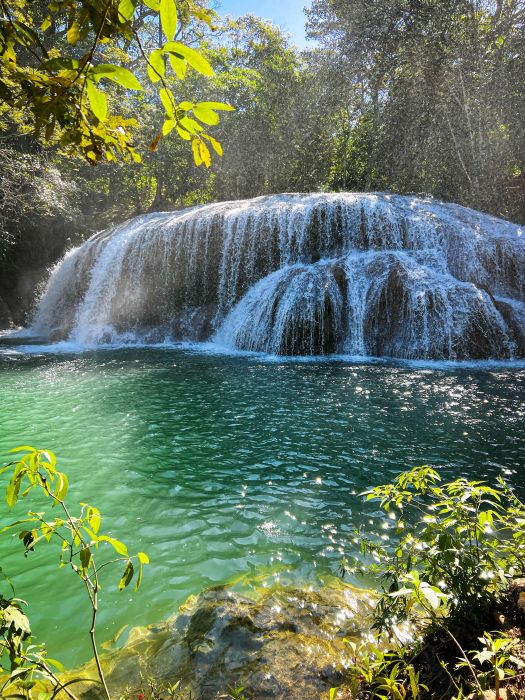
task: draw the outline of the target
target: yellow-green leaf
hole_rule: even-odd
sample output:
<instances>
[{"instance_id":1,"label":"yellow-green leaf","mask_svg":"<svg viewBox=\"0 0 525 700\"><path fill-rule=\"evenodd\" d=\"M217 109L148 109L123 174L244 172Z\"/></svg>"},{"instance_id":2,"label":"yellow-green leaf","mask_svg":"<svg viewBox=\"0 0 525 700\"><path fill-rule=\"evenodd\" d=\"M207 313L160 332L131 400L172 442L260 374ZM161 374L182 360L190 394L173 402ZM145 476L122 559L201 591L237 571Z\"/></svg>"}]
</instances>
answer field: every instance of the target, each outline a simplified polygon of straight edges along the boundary
<instances>
[{"instance_id":1,"label":"yellow-green leaf","mask_svg":"<svg viewBox=\"0 0 525 700\"><path fill-rule=\"evenodd\" d=\"M211 159L211 155L209 150L203 140L199 140L199 148L200 154L202 161L207 168L210 168L212 163Z\"/></svg>"},{"instance_id":2,"label":"yellow-green leaf","mask_svg":"<svg viewBox=\"0 0 525 700\"><path fill-rule=\"evenodd\" d=\"M119 590L123 590L127 586L128 586L131 581L133 577L134 571L133 563L129 560L126 566L122 577L119 583Z\"/></svg>"},{"instance_id":3,"label":"yellow-green leaf","mask_svg":"<svg viewBox=\"0 0 525 700\"><path fill-rule=\"evenodd\" d=\"M57 472L57 484L54 495L56 499L63 501L68 491L68 479L65 473Z\"/></svg>"},{"instance_id":4,"label":"yellow-green leaf","mask_svg":"<svg viewBox=\"0 0 525 700\"><path fill-rule=\"evenodd\" d=\"M128 556L128 552L127 548L124 543L120 542L120 541L110 537L106 536L102 536L97 539L100 541L105 541L112 545L116 552L124 556Z\"/></svg>"},{"instance_id":5,"label":"yellow-green leaf","mask_svg":"<svg viewBox=\"0 0 525 700\"><path fill-rule=\"evenodd\" d=\"M193 111L194 115L201 121L206 124L211 125L215 125L219 123L219 118L217 114L212 110L204 107L198 106L194 106Z\"/></svg>"},{"instance_id":6,"label":"yellow-green leaf","mask_svg":"<svg viewBox=\"0 0 525 700\"><path fill-rule=\"evenodd\" d=\"M179 120L179 124L193 135L197 135L198 133L203 131L203 127L195 120L188 117L184 117Z\"/></svg>"},{"instance_id":7,"label":"yellow-green leaf","mask_svg":"<svg viewBox=\"0 0 525 700\"><path fill-rule=\"evenodd\" d=\"M173 95L170 90L166 88L162 88L159 92L159 96L167 114L173 114L175 106L175 101Z\"/></svg>"},{"instance_id":8,"label":"yellow-green leaf","mask_svg":"<svg viewBox=\"0 0 525 700\"><path fill-rule=\"evenodd\" d=\"M56 457L54 453L48 450L41 450L41 452L42 456L46 458L48 462L50 467L53 468L56 466Z\"/></svg>"},{"instance_id":9,"label":"yellow-green leaf","mask_svg":"<svg viewBox=\"0 0 525 700\"><path fill-rule=\"evenodd\" d=\"M202 163L202 158L200 154L199 143L199 139L193 139L192 142L192 149L194 158L194 162L198 168Z\"/></svg>"},{"instance_id":10,"label":"yellow-green leaf","mask_svg":"<svg viewBox=\"0 0 525 700\"><path fill-rule=\"evenodd\" d=\"M139 91L143 89L136 77L131 71L123 67L110 64L99 64L92 69L91 73L96 76L97 81L98 80L103 77L107 78L111 80L125 88Z\"/></svg>"},{"instance_id":11,"label":"yellow-green leaf","mask_svg":"<svg viewBox=\"0 0 525 700\"><path fill-rule=\"evenodd\" d=\"M178 78L182 80L185 78L187 70L187 63L183 58L176 55L170 52L169 57L170 64L174 72Z\"/></svg>"},{"instance_id":12,"label":"yellow-green leaf","mask_svg":"<svg viewBox=\"0 0 525 700\"><path fill-rule=\"evenodd\" d=\"M136 7L136 0L121 0L118 7L118 17L120 22L123 23L127 22L131 20L134 14Z\"/></svg>"},{"instance_id":13,"label":"yellow-green leaf","mask_svg":"<svg viewBox=\"0 0 525 700\"><path fill-rule=\"evenodd\" d=\"M75 20L67 31L67 40L70 45L75 45L80 38L81 34L79 25Z\"/></svg>"},{"instance_id":14,"label":"yellow-green leaf","mask_svg":"<svg viewBox=\"0 0 525 700\"><path fill-rule=\"evenodd\" d=\"M222 157L223 153L223 149L221 144L215 139L209 135L207 134L203 134L203 137L207 139L210 143L214 149L217 154Z\"/></svg>"},{"instance_id":15,"label":"yellow-green leaf","mask_svg":"<svg viewBox=\"0 0 525 700\"><path fill-rule=\"evenodd\" d=\"M235 111L235 108L230 105L226 103L214 102L201 102L196 105L199 107L206 108L214 110L223 111Z\"/></svg>"},{"instance_id":16,"label":"yellow-green leaf","mask_svg":"<svg viewBox=\"0 0 525 700\"><path fill-rule=\"evenodd\" d=\"M176 5L174 0L160 0L160 17L162 29L168 41L173 40L177 29L177 12Z\"/></svg>"},{"instance_id":17,"label":"yellow-green leaf","mask_svg":"<svg viewBox=\"0 0 525 700\"><path fill-rule=\"evenodd\" d=\"M15 481L11 481L6 489L6 502L11 510L17 502L20 489L20 478Z\"/></svg>"},{"instance_id":18,"label":"yellow-green leaf","mask_svg":"<svg viewBox=\"0 0 525 700\"><path fill-rule=\"evenodd\" d=\"M183 44L177 41L171 41L166 43L163 48L171 53L172 52L186 60L189 65L202 74L208 76L213 76L214 72L209 62L198 52L194 49Z\"/></svg>"},{"instance_id":19,"label":"yellow-green leaf","mask_svg":"<svg viewBox=\"0 0 525 700\"><path fill-rule=\"evenodd\" d=\"M87 516L89 525L92 530L93 530L94 534L97 534L100 528L101 520L100 511L94 507L89 507Z\"/></svg>"},{"instance_id":20,"label":"yellow-green leaf","mask_svg":"<svg viewBox=\"0 0 525 700\"><path fill-rule=\"evenodd\" d=\"M83 571L86 572L88 571L91 561L92 557L90 549L87 547L83 547L80 551L80 559Z\"/></svg>"},{"instance_id":21,"label":"yellow-green leaf","mask_svg":"<svg viewBox=\"0 0 525 700\"><path fill-rule=\"evenodd\" d=\"M105 120L107 113L107 97L102 91L98 90L93 81L89 80L87 82L87 92L91 108L96 117L101 122Z\"/></svg>"},{"instance_id":22,"label":"yellow-green leaf","mask_svg":"<svg viewBox=\"0 0 525 700\"><path fill-rule=\"evenodd\" d=\"M191 140L191 134L186 130L177 125L176 129L178 133L181 138L188 141Z\"/></svg>"},{"instance_id":23,"label":"yellow-green leaf","mask_svg":"<svg viewBox=\"0 0 525 700\"><path fill-rule=\"evenodd\" d=\"M162 136L166 136L174 129L176 125L176 121L173 119L166 119L163 124L162 131Z\"/></svg>"},{"instance_id":24,"label":"yellow-green leaf","mask_svg":"<svg viewBox=\"0 0 525 700\"><path fill-rule=\"evenodd\" d=\"M150 55L148 62L148 68L147 66L148 75L152 83L156 83L164 77L166 65L162 49L155 49Z\"/></svg>"}]
</instances>

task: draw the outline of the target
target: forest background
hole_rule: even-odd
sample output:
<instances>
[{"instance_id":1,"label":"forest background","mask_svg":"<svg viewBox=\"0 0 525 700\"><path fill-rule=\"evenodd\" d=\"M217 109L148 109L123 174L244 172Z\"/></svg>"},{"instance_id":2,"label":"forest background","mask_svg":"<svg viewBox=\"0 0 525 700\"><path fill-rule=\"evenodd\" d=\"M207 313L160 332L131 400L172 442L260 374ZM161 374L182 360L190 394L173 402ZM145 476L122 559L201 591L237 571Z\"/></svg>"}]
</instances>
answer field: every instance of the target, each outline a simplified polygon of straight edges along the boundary
<instances>
[{"instance_id":1,"label":"forest background","mask_svg":"<svg viewBox=\"0 0 525 700\"><path fill-rule=\"evenodd\" d=\"M252 15L215 21L212 27L192 15L179 26L177 39L198 50L214 68L213 78L189 70L182 81L175 75L165 79L178 100L216 101L233 105L236 112L221 112L221 122L208 130L225 148L222 158L215 156L211 167L197 167L190 143L174 134L158 139L166 114L157 90L147 87L139 93L109 82L105 89L109 108L136 120L132 143L142 162L120 159L95 164L65 146L59 135L35 137L28 110L0 101L0 326L23 323L48 268L70 248L98 230L143 212L181 208L213 201L244 198L280 192L335 191L386 191L427 195L468 206L525 224L525 0L314 0L307 12L307 34L313 40L311 49L299 50L279 28ZM137 14L132 24L147 52L159 46L159 15ZM118 59L140 78L147 67L121 45ZM48 2L33 0L30 11L45 17ZM52 35L55 48L67 43L66 30ZM195 4L209 9L208 0L201 0ZM0 64L0 81L6 68Z\"/></svg>"}]
</instances>

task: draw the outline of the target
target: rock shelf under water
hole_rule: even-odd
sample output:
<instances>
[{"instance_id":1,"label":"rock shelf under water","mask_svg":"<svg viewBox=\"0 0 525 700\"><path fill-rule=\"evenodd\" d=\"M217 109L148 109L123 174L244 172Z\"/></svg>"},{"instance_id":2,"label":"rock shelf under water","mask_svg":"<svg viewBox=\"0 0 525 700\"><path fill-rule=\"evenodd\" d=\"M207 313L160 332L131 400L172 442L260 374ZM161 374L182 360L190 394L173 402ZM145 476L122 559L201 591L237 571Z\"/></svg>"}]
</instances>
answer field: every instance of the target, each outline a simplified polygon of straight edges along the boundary
<instances>
[{"instance_id":1,"label":"rock shelf under water","mask_svg":"<svg viewBox=\"0 0 525 700\"><path fill-rule=\"evenodd\" d=\"M343 193L339 194L278 195L242 201L211 204L175 212L143 215L95 236L68 254L56 267L33 317L32 332L51 340L67 340L83 345L212 340L226 348L284 355L340 354L418 359L510 359L525 356L525 239L519 226L460 206L407 196Z\"/></svg>"},{"instance_id":2,"label":"rock shelf under water","mask_svg":"<svg viewBox=\"0 0 525 700\"><path fill-rule=\"evenodd\" d=\"M105 652L103 659L108 684L115 696L136 697L138 689L151 678L160 689L179 681L187 696L199 700L214 700L225 697L229 688L240 686L245 687L245 696L265 700L317 700L332 687L340 685L344 677L345 666L350 664L351 651L344 639L360 640L370 634L372 604L373 600L369 592L334 582L317 591L274 587L247 596L227 586L212 588L189 599L176 616L158 625L133 629L123 648ZM102 698L102 690L96 685L84 683L77 686L77 694L85 700ZM96 672L91 666L82 668L80 675L92 678Z\"/></svg>"}]
</instances>

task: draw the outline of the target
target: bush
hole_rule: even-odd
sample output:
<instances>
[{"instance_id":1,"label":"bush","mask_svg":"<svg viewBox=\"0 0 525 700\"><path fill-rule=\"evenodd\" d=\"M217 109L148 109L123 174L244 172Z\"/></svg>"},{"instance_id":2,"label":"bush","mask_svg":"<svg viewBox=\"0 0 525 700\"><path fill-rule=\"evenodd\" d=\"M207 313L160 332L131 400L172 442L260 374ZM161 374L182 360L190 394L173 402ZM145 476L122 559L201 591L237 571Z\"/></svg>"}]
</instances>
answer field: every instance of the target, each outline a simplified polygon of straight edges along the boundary
<instances>
[{"instance_id":1,"label":"bush","mask_svg":"<svg viewBox=\"0 0 525 700\"><path fill-rule=\"evenodd\" d=\"M10 509L14 508L20 497L26 497L34 488L44 494L58 510L57 518L30 511L26 516L2 528L1 533L10 532L14 529L20 530L18 537L23 545L26 557L40 542L59 544L61 567L68 567L81 581L85 589L91 612L91 624L89 632L100 683L108 700L110 696L103 673L95 638L100 586L100 570L109 565L120 563L124 566L118 587L122 591L135 578L135 591L141 583L143 565L150 561L143 551L131 556L124 543L101 532L101 512L95 507L82 502L79 516L72 515L67 501L68 477L57 469L55 454L23 445L11 451L21 455L0 469L0 475L8 471L11 477L6 489L6 500ZM55 672L64 670L60 663L48 657L45 646L32 644L29 621L23 610L24 601L17 599L11 585L11 596L0 595L0 662L9 675L0 688L0 696L23 697L31 698L39 680L53 691L43 696L47 700L51 700L62 690L72 700L76 700L69 686L84 679L74 679L62 684ZM101 563L99 548L108 547L112 554Z\"/></svg>"},{"instance_id":2,"label":"bush","mask_svg":"<svg viewBox=\"0 0 525 700\"><path fill-rule=\"evenodd\" d=\"M522 673L525 664L519 656L519 643L502 632L490 632L495 623L495 613L503 609L508 602L509 582L525 573L525 505L501 477L494 488L481 481L469 481L462 478L443 484L437 470L424 466L401 474L390 484L375 487L364 494L367 501L376 501L395 524L393 536L388 543L362 536L362 555L371 561L364 566L356 560L355 571L379 577L381 591L375 613L374 628L395 640L401 623L408 622L421 633L413 635L420 639L407 644L399 642L387 650L380 643L352 645L353 666L349 669L351 698L416 699L423 696L463 698L468 691L481 698L487 688L494 688L498 698L500 686ZM425 674L434 678L435 687L426 679ZM443 678L448 686L443 693Z\"/></svg>"}]
</instances>

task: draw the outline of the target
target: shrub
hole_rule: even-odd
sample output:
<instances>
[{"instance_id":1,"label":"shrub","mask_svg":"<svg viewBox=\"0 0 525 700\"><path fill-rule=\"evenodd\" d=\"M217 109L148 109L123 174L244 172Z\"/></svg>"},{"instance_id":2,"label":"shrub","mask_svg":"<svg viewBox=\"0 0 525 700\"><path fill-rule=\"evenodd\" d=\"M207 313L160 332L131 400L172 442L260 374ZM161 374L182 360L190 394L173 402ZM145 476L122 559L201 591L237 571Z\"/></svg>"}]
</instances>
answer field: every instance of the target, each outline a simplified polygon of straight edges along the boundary
<instances>
[{"instance_id":1,"label":"shrub","mask_svg":"<svg viewBox=\"0 0 525 700\"><path fill-rule=\"evenodd\" d=\"M506 603L510 580L525 573L525 505L501 477L494 488L482 481L469 481L463 478L443 483L437 470L425 466L400 474L392 483L373 488L363 494L367 501L376 501L394 523L393 535L387 542L362 536L361 543L362 555L368 559L368 564L356 563L355 570L378 577L381 589L375 613L374 628L394 641L401 622L409 622L421 632L411 644L399 642L386 650L380 643L352 645L353 662L349 671L349 688L352 698L370 698L402 700L424 696L464 698L472 690L475 697L483 697L486 689L494 688L498 698L501 685L523 675L524 661L520 658L517 642L501 632L491 633L496 611ZM429 657L434 660L433 678L439 689L422 682L429 673ZM443 693L443 677L448 685Z\"/></svg>"},{"instance_id":2,"label":"shrub","mask_svg":"<svg viewBox=\"0 0 525 700\"><path fill-rule=\"evenodd\" d=\"M141 582L143 565L150 561L142 551L130 556L125 543L100 532L102 516L96 507L81 502L79 516L73 516L65 499L68 491L68 477L57 469L55 454L23 445L11 451L21 456L0 469L0 474L9 473L11 477L6 489L6 501L11 510L21 497L26 497L34 488L43 493L59 511L59 515L53 518L30 510L26 517L2 527L1 534L20 528L19 536L26 556L41 542L56 543L60 546L60 567L66 566L78 576L84 586L91 610L91 624L89 632L100 681L108 700L110 696L103 673L96 642L96 628L101 569L120 562L124 566L119 585L121 591L135 579L137 589ZM7 658L8 678L0 689L0 695L7 691L16 696L31 697L31 692L39 680L49 683L53 689L49 699L62 690L71 698L75 698L68 686L82 679L74 679L63 685L55 673L64 670L60 663L47 657L45 646L32 644L29 621L23 611L24 601L15 598L13 589L11 597L0 596L0 660L3 664ZM108 545L114 555L101 563L98 549Z\"/></svg>"}]
</instances>

